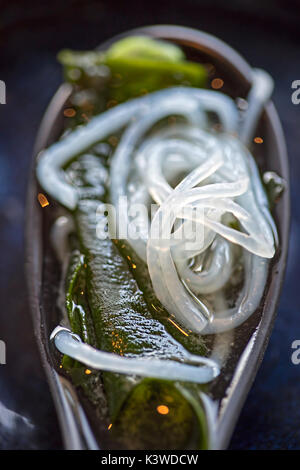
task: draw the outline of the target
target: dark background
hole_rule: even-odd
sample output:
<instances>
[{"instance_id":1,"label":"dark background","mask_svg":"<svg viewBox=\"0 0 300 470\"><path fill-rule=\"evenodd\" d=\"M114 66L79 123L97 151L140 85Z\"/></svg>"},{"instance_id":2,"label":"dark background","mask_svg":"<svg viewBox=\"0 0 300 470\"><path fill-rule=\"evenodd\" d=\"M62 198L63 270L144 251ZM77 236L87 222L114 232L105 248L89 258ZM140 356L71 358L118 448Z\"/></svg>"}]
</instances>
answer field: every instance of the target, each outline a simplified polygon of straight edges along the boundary
<instances>
[{"instance_id":1,"label":"dark background","mask_svg":"<svg viewBox=\"0 0 300 470\"><path fill-rule=\"evenodd\" d=\"M0 79L7 83L7 104L0 106L0 337L7 344L7 365L0 365L0 449L54 449L62 446L54 409L35 344L27 302L24 269L24 234L26 187L35 135L46 106L61 81L61 70L56 61L56 54L62 47L94 48L97 44L115 34L134 27L157 23L180 24L204 30L224 40L244 55L251 65L264 68L272 74L276 85L274 100L281 118L287 141L290 160L292 187L292 223L288 269L275 328L261 368L243 410L231 442L231 449L300 449L300 368L291 363L291 344L294 339L300 339L299 235L300 211L298 207L300 166L299 151L299 129L300 107L291 103L291 82L299 78L300 25L299 4L295 1L207 1L175 0L171 1L109 2L78 0L35 2L31 1L0 3Z\"/></svg>"}]
</instances>

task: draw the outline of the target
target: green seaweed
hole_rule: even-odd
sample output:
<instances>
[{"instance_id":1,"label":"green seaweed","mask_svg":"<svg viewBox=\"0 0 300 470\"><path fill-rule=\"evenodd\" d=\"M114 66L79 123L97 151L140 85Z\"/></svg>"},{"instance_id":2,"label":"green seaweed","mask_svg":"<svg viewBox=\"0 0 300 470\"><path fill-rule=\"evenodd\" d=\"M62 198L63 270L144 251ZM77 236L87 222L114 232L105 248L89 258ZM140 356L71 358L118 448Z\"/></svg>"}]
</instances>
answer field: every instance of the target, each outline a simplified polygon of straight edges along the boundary
<instances>
[{"instance_id":1,"label":"green seaweed","mask_svg":"<svg viewBox=\"0 0 300 470\"><path fill-rule=\"evenodd\" d=\"M147 304L147 306L153 317L160 321L169 333L187 349L192 354L204 355L207 351L203 337L200 336L188 330L173 318L163 306L156 296L153 288L146 263L142 260L139 257L129 245L126 240L115 240L119 250L127 261L129 268L132 272L135 278Z\"/></svg>"},{"instance_id":2,"label":"green seaweed","mask_svg":"<svg viewBox=\"0 0 300 470\"><path fill-rule=\"evenodd\" d=\"M72 330L81 336L84 341L103 350L130 357L137 356L145 357L154 355L163 359L183 360L184 356L183 342L189 339L173 326L174 335L171 334L172 324L168 329L163 325L167 323L167 312L154 316L147 303L137 281L139 271L133 273L128 264L128 258L118 249L118 244L109 238L101 239L96 237L97 225L105 215L96 216L101 198L92 193L86 178L87 170L86 155L77 159L76 171L71 164L69 171L76 172L76 179L79 184L81 197L74 215L78 247L74 250L71 258L67 283L66 305ZM187 443L191 434L195 435L195 426L201 436L201 447L203 443L203 424L195 425L201 413L201 405L199 401L191 405L178 389L176 383L160 381L104 372L102 377L108 408L110 420L121 446L128 447L128 434L123 431L135 421L135 397L143 383L151 397L158 386L165 390L169 389L167 396L175 396L180 410L175 422L173 412L163 417L164 426L161 425L162 416L157 411L155 406L150 407L145 405L144 413L139 413L140 419L130 441L132 446L147 448L151 434L150 430L154 427L161 429L161 433L157 431L155 449L162 445L179 448ZM86 376L84 367L77 363L69 364L65 358L65 364L75 384L82 387L89 396L93 388L89 383L95 371ZM95 169L104 166L100 158L89 153L89 164ZM99 179L94 181L98 188L105 185L104 172L98 171ZM165 430L174 427L174 435L167 440L163 438ZM193 386L189 384L181 384L187 393ZM203 354L203 343L199 342L197 352ZM136 431L141 427L144 422L145 435ZM81 167L84 162L85 172Z\"/></svg>"},{"instance_id":3,"label":"green seaweed","mask_svg":"<svg viewBox=\"0 0 300 470\"><path fill-rule=\"evenodd\" d=\"M130 37L116 42L106 51L74 51L66 49L61 51L58 55L58 59L64 68L64 80L74 85L76 89L85 90L91 102L87 109L89 113L92 106L94 112L100 112L107 108L138 96L168 87L182 85L196 87L205 87L207 79L207 71L201 64L186 60L183 51L176 45L144 37Z\"/></svg>"},{"instance_id":4,"label":"green seaweed","mask_svg":"<svg viewBox=\"0 0 300 470\"><path fill-rule=\"evenodd\" d=\"M154 293L146 266L123 241L97 238L97 224L105 222L105 215L97 215L98 204L109 200L106 183L109 152L104 155L95 147L86 154L80 156L65 169L69 181L76 187L80 196L78 206L73 214L76 230L76 236L66 282L66 307L71 327L85 342L105 351L129 357L138 356L153 356L181 361L184 357L184 349L199 355L205 354L205 345L201 339L171 322L168 313L159 302ZM123 448L208 448L208 433L205 415L199 396L200 386L153 379L146 379L107 372L87 371L82 364L65 357L62 364L71 376L75 385L82 387L85 394L97 408L105 408L100 392L103 384L108 410L108 419L112 426L112 436ZM206 75L202 66L185 60L183 52L177 46L144 38L131 42L128 38L114 44L107 52L82 52L62 51L58 59L63 63L66 80L75 85L73 97L81 91L93 90L94 95L88 95L90 116L122 101L168 86L181 85L204 86ZM78 113L68 124L69 128L82 123ZM169 412L163 415L157 411L159 405L167 406ZM110 142L111 151L114 145Z\"/></svg>"}]
</instances>

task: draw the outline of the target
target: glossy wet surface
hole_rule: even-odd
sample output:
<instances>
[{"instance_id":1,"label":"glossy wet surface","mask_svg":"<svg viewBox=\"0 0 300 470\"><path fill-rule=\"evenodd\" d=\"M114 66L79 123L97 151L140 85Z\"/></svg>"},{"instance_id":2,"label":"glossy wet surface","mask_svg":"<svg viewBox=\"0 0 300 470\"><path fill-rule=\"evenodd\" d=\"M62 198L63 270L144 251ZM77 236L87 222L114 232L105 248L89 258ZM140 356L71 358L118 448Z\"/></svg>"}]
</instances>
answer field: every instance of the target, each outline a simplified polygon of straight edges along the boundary
<instances>
[{"instance_id":1,"label":"glossy wet surface","mask_svg":"<svg viewBox=\"0 0 300 470\"><path fill-rule=\"evenodd\" d=\"M141 25L157 23L175 23L202 29L223 39L244 55L251 65L263 67L273 75L275 82L274 102L279 112L287 139L291 168L293 215L289 260L286 280L275 327L261 368L244 407L231 442L231 448L238 449L296 449L300 448L300 433L299 426L300 366L293 365L290 358L292 340L300 339L299 304L299 249L300 213L297 204L300 163L298 156L298 126L300 115L300 107L291 103L291 82L299 78L298 56L300 37L292 11L264 8L257 17L249 11L241 12L222 10L222 2L200 2L204 5L210 3L210 7L201 7L194 1L172 2L172 8L165 2L160 2L159 7L141 5L132 11L117 1L111 6L95 2L65 1L63 7L58 0L53 0L50 7L24 8L24 3L11 2L3 9L0 30L0 79L7 83L7 105L0 105L0 215L1 239L0 292L0 339L5 341L7 346L7 365L0 365L0 449L18 449L60 448L62 444L53 406L34 341L27 302L23 270L24 250L23 238L25 194L34 139L42 115L48 102L61 81L60 68L55 59L56 53L63 47L92 48L105 39L119 32Z\"/></svg>"}]
</instances>

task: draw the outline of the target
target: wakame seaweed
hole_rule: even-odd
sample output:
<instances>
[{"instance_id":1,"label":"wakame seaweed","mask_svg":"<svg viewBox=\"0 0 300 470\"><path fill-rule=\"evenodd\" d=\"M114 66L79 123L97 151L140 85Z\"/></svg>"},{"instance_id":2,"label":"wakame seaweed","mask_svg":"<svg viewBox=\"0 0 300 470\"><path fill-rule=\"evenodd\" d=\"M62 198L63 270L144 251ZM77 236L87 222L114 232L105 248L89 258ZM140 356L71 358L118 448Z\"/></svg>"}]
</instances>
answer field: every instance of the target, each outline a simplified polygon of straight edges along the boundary
<instances>
[{"instance_id":1,"label":"wakame seaweed","mask_svg":"<svg viewBox=\"0 0 300 470\"><path fill-rule=\"evenodd\" d=\"M75 109L82 112L77 117L77 122L85 122L85 116L82 120L82 113L89 117L94 114L133 98L165 88L180 85L196 87L205 87L207 79L207 73L205 68L200 64L186 60L182 50L174 45L144 37L135 37L122 40L112 45L106 52L100 51L74 51L66 49L61 51L58 55L58 59L64 67L64 79L73 85L75 93L71 99Z\"/></svg>"},{"instance_id":2,"label":"wakame seaweed","mask_svg":"<svg viewBox=\"0 0 300 470\"><path fill-rule=\"evenodd\" d=\"M195 354L203 355L206 349L203 340L197 335L184 331L171 321L168 313L162 306L155 296L146 266L128 246L124 240L101 239L96 237L97 225L105 215L96 215L99 203L109 201L109 193L107 185L107 171L110 159L94 148L71 163L65 170L70 182L77 187L80 197L77 207L73 214L76 235L66 281L66 306L71 327L85 342L102 350L130 357L156 357L181 361L185 349ZM205 416L199 397L200 386L155 379L146 379L107 372L88 371L78 363L64 356L63 365L75 384L83 388L85 394L90 398L97 388L104 386L107 408L104 414L112 436L122 448L141 449L208 448L208 433ZM104 109L113 101L113 105L148 92L175 85L203 86L205 82L205 70L201 65L186 61L181 50L177 46L144 39L134 45L125 40L113 46L107 53L62 51L58 57L64 65L66 79L75 85L74 91L77 95L92 88L97 94L88 94L82 109L78 104L76 118L70 121L71 128L81 123L81 114L88 108L92 115ZM113 147L115 143L109 140L104 145ZM101 399L96 406L103 406ZM106 75L104 66L108 68Z\"/></svg>"},{"instance_id":3,"label":"wakame seaweed","mask_svg":"<svg viewBox=\"0 0 300 470\"><path fill-rule=\"evenodd\" d=\"M161 313L155 317L151 312L128 265L127 258L120 253L116 242L108 238L103 240L96 237L96 227L99 220L96 215L100 199L91 197L91 188L84 176L88 171L87 156L83 155L76 161L76 171L72 163L68 172L77 173L76 179L81 196L74 218L79 245L79 249L74 250L71 258L67 280L67 292L66 305L72 330L81 336L84 341L103 350L121 355L150 357L154 355L165 359L179 360L184 358L183 349L177 338L188 349L203 355L204 346L201 340L195 341L192 335L186 336L179 333L176 340L162 324L167 322L167 313L161 309ZM122 446L135 448L180 448L189 444L189 439L194 433L195 427L199 428L197 445L202 446L205 439L202 427L195 424L198 419L193 407L182 395L176 383L153 379L144 379L106 372L102 376L109 412L109 418L113 425L113 433ZM83 386L86 394L84 367L64 357L63 363L77 384ZM93 170L100 177L93 182L99 188L105 184L101 176L105 174L100 158L89 154L88 161ZM169 415L162 417L156 410L162 403L168 403ZM197 393L197 386L181 384L187 394ZM145 391L145 402L149 404L144 410L144 419L141 407L141 391ZM131 442L125 429L132 426L136 422ZM158 434L155 443L152 429L156 426L161 429L162 435ZM165 434L166 428L173 428L174 434ZM133 406L138 396L139 408ZM144 273L143 285L148 282ZM173 333L178 331L173 325ZM137 409L139 419L136 423Z\"/></svg>"}]
</instances>

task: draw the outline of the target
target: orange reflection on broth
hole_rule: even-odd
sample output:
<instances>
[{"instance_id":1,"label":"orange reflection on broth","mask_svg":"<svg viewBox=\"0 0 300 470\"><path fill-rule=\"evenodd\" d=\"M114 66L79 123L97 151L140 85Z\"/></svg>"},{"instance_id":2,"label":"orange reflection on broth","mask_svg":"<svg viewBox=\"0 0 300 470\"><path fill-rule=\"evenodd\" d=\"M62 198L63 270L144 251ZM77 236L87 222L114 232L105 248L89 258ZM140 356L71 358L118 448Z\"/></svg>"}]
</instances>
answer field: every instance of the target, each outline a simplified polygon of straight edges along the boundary
<instances>
[{"instance_id":1,"label":"orange reflection on broth","mask_svg":"<svg viewBox=\"0 0 300 470\"><path fill-rule=\"evenodd\" d=\"M68 108L64 109L64 113L63 111L65 117L74 117L76 114L76 112L74 108Z\"/></svg>"},{"instance_id":2,"label":"orange reflection on broth","mask_svg":"<svg viewBox=\"0 0 300 470\"><path fill-rule=\"evenodd\" d=\"M186 336L189 336L188 333L187 333L181 328L170 318L167 319L180 331L180 332Z\"/></svg>"},{"instance_id":3,"label":"orange reflection on broth","mask_svg":"<svg viewBox=\"0 0 300 470\"><path fill-rule=\"evenodd\" d=\"M37 197L40 204L42 208L43 208L49 205L49 202L47 198L44 194L40 193L39 193Z\"/></svg>"},{"instance_id":4,"label":"orange reflection on broth","mask_svg":"<svg viewBox=\"0 0 300 470\"><path fill-rule=\"evenodd\" d=\"M220 78L216 78L212 80L211 85L213 89L219 89L223 87L224 83L224 81Z\"/></svg>"},{"instance_id":5,"label":"orange reflection on broth","mask_svg":"<svg viewBox=\"0 0 300 470\"><path fill-rule=\"evenodd\" d=\"M159 414L166 415L169 413L169 408L165 405L161 405L157 406L157 411Z\"/></svg>"}]
</instances>

